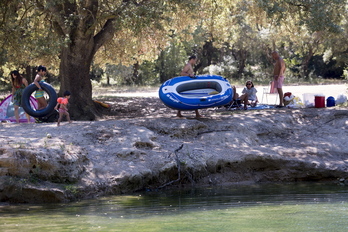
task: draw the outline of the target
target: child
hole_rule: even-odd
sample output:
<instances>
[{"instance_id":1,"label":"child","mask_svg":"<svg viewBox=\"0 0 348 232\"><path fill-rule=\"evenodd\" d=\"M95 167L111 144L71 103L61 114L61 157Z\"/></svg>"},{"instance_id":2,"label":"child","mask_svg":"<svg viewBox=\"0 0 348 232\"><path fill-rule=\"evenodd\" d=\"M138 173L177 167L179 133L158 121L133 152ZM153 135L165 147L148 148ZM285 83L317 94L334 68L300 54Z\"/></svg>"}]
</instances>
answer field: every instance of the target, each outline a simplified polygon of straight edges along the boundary
<instances>
[{"instance_id":1,"label":"child","mask_svg":"<svg viewBox=\"0 0 348 232\"><path fill-rule=\"evenodd\" d=\"M242 96L241 94L240 98L244 103L244 107L245 111L247 109L247 105L249 102L249 100L253 102L251 105L253 107L255 107L258 102L257 96L256 95L257 91L254 87L253 82L249 80L249 81L246 82L246 88L245 86L242 92Z\"/></svg>"},{"instance_id":2,"label":"child","mask_svg":"<svg viewBox=\"0 0 348 232\"><path fill-rule=\"evenodd\" d=\"M66 116L66 117L70 124L71 123L70 116L68 112L68 108L67 107L69 98L70 98L71 93L69 91L65 91L64 93L64 97L61 97L57 99L57 105L55 106L55 110L57 110L58 109L59 114L59 118L57 124L57 126L60 126L60 123L64 115ZM58 107L59 105L59 108Z\"/></svg>"},{"instance_id":3,"label":"child","mask_svg":"<svg viewBox=\"0 0 348 232\"><path fill-rule=\"evenodd\" d=\"M38 110L39 110L43 109L47 107L47 102L44 96L44 92L41 87L39 83L42 82L44 82L43 78L45 75L47 71L46 67L40 65L37 70L37 75L35 76L34 83L38 88L38 89L35 94L35 98L37 99L38 105Z\"/></svg>"}]
</instances>

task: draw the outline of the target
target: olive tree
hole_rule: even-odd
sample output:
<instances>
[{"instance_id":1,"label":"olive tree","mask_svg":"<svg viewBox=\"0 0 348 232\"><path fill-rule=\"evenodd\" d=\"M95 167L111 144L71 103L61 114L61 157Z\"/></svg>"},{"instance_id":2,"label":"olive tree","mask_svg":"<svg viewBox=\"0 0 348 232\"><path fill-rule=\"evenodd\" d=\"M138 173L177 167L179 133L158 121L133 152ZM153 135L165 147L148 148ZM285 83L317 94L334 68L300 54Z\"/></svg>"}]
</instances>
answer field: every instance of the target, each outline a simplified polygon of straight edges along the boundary
<instances>
[{"instance_id":1,"label":"olive tree","mask_svg":"<svg viewBox=\"0 0 348 232\"><path fill-rule=\"evenodd\" d=\"M22 62L43 61L39 64L50 64L49 59L55 63L54 55L59 63L60 93L68 90L72 93L71 102L71 114L74 118L92 120L98 115L98 111L92 99L92 87L89 72L97 53L108 52L125 59L134 60L143 53L148 54L149 52L142 49L140 45L147 44L157 49L163 41L156 45L153 41L161 41L163 36L158 31L164 30L171 19L171 15L176 14L181 7L186 8L188 12L192 11L190 7L195 5L182 0L54 0L16 0L8 1L1 1L0 9L3 19L2 27L7 29L11 37L5 45L8 51L11 44L18 49L17 58ZM43 56L49 53L49 57Z\"/></svg>"}]
</instances>

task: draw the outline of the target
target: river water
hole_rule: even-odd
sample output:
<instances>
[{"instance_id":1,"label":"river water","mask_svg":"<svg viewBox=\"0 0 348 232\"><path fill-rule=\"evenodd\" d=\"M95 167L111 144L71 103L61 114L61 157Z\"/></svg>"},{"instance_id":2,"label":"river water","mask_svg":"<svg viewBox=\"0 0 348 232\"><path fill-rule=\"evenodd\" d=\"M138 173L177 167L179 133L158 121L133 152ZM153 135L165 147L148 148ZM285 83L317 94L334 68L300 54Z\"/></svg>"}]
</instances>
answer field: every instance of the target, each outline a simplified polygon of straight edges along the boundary
<instances>
[{"instance_id":1,"label":"river water","mask_svg":"<svg viewBox=\"0 0 348 232\"><path fill-rule=\"evenodd\" d=\"M348 186L329 184L302 183L296 184L286 184L235 185L222 187L213 187L139 192L135 194L105 197L93 200L89 200L64 204L48 204L42 205L22 204L18 205L6 204L0 204L0 232L18 231L135 231L241 231L245 232L252 231L324 231L331 231L335 232L348 231Z\"/></svg>"}]
</instances>

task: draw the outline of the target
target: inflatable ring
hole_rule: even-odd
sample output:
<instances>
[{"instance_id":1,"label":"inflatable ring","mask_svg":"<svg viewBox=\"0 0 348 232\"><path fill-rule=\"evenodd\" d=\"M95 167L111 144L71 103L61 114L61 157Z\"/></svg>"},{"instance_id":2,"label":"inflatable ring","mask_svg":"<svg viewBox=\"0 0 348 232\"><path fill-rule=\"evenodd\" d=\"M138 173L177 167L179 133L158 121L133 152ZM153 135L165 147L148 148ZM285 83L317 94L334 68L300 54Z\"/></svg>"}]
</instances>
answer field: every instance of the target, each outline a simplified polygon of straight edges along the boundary
<instances>
[{"instance_id":1,"label":"inflatable ring","mask_svg":"<svg viewBox=\"0 0 348 232\"><path fill-rule=\"evenodd\" d=\"M24 90L22 94L22 106L26 113L34 117L43 117L47 115L53 111L55 106L57 102L57 94L53 87L49 84L44 82L39 82L40 85L43 91L44 90L49 96L49 98L47 107L41 110L37 110L32 108L29 101L30 97L34 91L38 90L37 86L33 83L27 86Z\"/></svg>"}]
</instances>

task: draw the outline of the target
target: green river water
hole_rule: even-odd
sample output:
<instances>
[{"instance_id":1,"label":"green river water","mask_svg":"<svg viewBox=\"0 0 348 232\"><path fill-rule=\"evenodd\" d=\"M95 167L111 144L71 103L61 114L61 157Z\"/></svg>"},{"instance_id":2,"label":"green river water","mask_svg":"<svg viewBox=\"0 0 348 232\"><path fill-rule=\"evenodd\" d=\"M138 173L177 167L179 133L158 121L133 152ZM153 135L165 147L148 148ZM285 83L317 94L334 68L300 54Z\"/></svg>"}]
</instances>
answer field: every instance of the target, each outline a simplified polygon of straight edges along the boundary
<instances>
[{"instance_id":1,"label":"green river water","mask_svg":"<svg viewBox=\"0 0 348 232\"><path fill-rule=\"evenodd\" d=\"M6 204L0 204L0 231L4 232L17 231L143 231L208 231L216 232L221 231L297 231L328 231L339 232L348 231L348 186L329 184L300 183L302 184L272 184L250 185L237 185L221 187L215 187L159 191L149 191L128 195L112 196L96 199L64 204L48 204L42 205L22 204L18 205Z\"/></svg>"}]
</instances>

